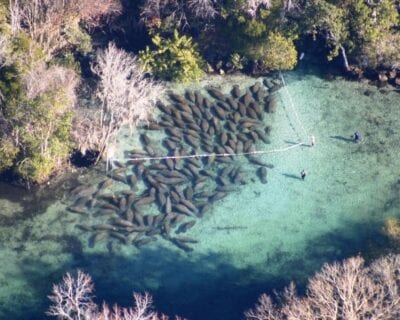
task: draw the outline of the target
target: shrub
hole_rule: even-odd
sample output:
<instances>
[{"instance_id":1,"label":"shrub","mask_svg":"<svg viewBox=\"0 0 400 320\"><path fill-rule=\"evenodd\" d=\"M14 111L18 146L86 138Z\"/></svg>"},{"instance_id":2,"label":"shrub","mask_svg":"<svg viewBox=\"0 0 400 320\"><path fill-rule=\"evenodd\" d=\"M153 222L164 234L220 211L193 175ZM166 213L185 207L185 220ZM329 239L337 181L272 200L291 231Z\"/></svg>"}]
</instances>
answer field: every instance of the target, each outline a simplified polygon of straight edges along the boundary
<instances>
[{"instance_id":1,"label":"shrub","mask_svg":"<svg viewBox=\"0 0 400 320\"><path fill-rule=\"evenodd\" d=\"M164 80L169 80L179 82L185 82L198 80L203 76L202 66L203 62L195 44L193 42L191 37L185 36L180 36L176 30L171 39L166 39L156 34L152 39L155 48L152 50L148 47L139 53L139 59L147 71L152 73L157 77Z\"/></svg>"},{"instance_id":2,"label":"shrub","mask_svg":"<svg viewBox=\"0 0 400 320\"><path fill-rule=\"evenodd\" d=\"M392 239L399 240L400 238L400 221L398 218L392 217L390 217L385 220L383 229L383 233L387 236Z\"/></svg>"},{"instance_id":3,"label":"shrub","mask_svg":"<svg viewBox=\"0 0 400 320\"><path fill-rule=\"evenodd\" d=\"M20 162L17 166L17 172L21 178L22 178L26 181L36 183L42 183L48 180L49 177L53 171L56 165L56 161L49 156L45 156L38 154L34 154L32 157L26 158Z\"/></svg>"},{"instance_id":4,"label":"shrub","mask_svg":"<svg viewBox=\"0 0 400 320\"><path fill-rule=\"evenodd\" d=\"M16 146L14 144L9 138L5 137L3 137L0 141L0 172L4 170L12 167L19 151L19 148Z\"/></svg>"},{"instance_id":5,"label":"shrub","mask_svg":"<svg viewBox=\"0 0 400 320\"><path fill-rule=\"evenodd\" d=\"M264 46L260 48L260 59L263 65L267 68L273 70L289 70L294 68L297 62L297 52L292 40L284 37L278 33L271 32L268 37L266 42Z\"/></svg>"}]
</instances>

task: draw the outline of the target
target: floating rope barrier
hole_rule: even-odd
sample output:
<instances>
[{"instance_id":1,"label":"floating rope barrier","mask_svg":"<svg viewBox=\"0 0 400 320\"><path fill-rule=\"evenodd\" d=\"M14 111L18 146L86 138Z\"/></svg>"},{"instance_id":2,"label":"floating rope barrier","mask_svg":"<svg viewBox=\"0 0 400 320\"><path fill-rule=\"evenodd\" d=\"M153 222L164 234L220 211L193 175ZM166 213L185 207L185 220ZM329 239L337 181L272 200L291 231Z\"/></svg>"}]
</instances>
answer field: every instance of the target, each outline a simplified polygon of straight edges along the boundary
<instances>
[{"instance_id":1,"label":"floating rope barrier","mask_svg":"<svg viewBox=\"0 0 400 320\"><path fill-rule=\"evenodd\" d=\"M306 145L302 142L284 148L280 148L269 150L263 150L247 152L239 153L209 153L189 155L171 156L146 157L125 158L124 161L148 161L152 160L175 159L197 158L212 157L221 157L242 156L246 156L256 154L266 154L284 152L302 145ZM112 160L121 161L121 159L115 159Z\"/></svg>"},{"instance_id":2,"label":"floating rope barrier","mask_svg":"<svg viewBox=\"0 0 400 320\"><path fill-rule=\"evenodd\" d=\"M309 137L309 136L303 125L297 112L290 94L287 88L286 82L285 81L281 72L279 72L281 80L283 84L283 87L286 93L289 98L289 104L292 110L292 111L296 118L298 123L300 126L303 132L305 137Z\"/></svg>"}]
</instances>

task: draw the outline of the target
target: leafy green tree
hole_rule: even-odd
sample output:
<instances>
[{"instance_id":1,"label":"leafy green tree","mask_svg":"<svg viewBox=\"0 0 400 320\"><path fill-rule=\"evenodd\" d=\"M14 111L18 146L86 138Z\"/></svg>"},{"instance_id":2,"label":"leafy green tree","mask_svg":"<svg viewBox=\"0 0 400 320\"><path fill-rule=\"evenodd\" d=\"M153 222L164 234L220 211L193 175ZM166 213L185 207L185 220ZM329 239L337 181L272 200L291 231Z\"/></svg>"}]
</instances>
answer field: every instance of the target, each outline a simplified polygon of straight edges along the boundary
<instances>
[{"instance_id":1,"label":"leafy green tree","mask_svg":"<svg viewBox=\"0 0 400 320\"><path fill-rule=\"evenodd\" d=\"M148 47L139 53L139 60L147 71L152 73L157 77L164 80L169 80L179 82L185 82L198 80L203 76L202 66L203 62L197 47L193 42L191 37L185 36L180 36L178 32L175 31L172 38L164 38L156 34L152 39L154 47L152 50Z\"/></svg>"},{"instance_id":2,"label":"leafy green tree","mask_svg":"<svg viewBox=\"0 0 400 320\"><path fill-rule=\"evenodd\" d=\"M297 60L297 51L292 40L283 36L279 33L271 32L268 36L265 46L266 47L262 46L261 61L264 67L271 70L288 70L292 69L296 66Z\"/></svg>"},{"instance_id":3,"label":"leafy green tree","mask_svg":"<svg viewBox=\"0 0 400 320\"><path fill-rule=\"evenodd\" d=\"M357 0L352 2L349 12L349 21L351 33L350 36L351 43L350 44L351 52L357 62L365 67L373 68L382 67L396 67L400 65L400 33L397 27L399 23L399 14L395 5L394 1L386 0L382 0L376 5L368 5L365 1Z\"/></svg>"}]
</instances>

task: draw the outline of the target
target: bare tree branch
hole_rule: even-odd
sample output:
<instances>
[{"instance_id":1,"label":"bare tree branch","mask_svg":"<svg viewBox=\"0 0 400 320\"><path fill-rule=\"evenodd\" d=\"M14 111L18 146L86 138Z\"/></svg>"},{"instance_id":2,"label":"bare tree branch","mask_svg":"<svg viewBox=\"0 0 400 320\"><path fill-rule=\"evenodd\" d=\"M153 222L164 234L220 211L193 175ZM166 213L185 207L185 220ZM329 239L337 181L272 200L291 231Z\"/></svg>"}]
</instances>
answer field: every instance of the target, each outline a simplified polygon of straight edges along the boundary
<instances>
[{"instance_id":1,"label":"bare tree branch","mask_svg":"<svg viewBox=\"0 0 400 320\"><path fill-rule=\"evenodd\" d=\"M84 135L81 131L77 134L85 139L90 134L90 141L84 140L81 145L83 150L90 148L100 151L99 158L111 151L119 132L123 126L128 125L131 129L139 122L147 122L153 112L156 101L161 98L164 92L164 87L147 76L144 70L139 64L136 57L116 47L114 43L110 43L107 49L98 52L96 62L92 67L95 74L99 77L98 88L96 93L100 105L99 112L95 113L96 121L81 122L78 130L86 130Z\"/></svg>"},{"instance_id":2,"label":"bare tree branch","mask_svg":"<svg viewBox=\"0 0 400 320\"><path fill-rule=\"evenodd\" d=\"M246 4L245 5L245 9L247 12L251 17L255 17L257 14L258 9L263 6L268 9L271 8L272 4L271 5L271 0L247 0Z\"/></svg>"},{"instance_id":3,"label":"bare tree branch","mask_svg":"<svg viewBox=\"0 0 400 320\"><path fill-rule=\"evenodd\" d=\"M261 296L255 308L245 313L247 320L284 320L347 319L351 320L362 319L372 319L376 320L393 319L399 319L400 315L400 255L392 255L378 260L369 267L364 267L364 261L361 257L351 258L340 264L324 265L321 271L312 278L309 283L306 296L302 298L297 297L293 284L284 292L285 302L280 308L273 304L271 298L265 294Z\"/></svg>"},{"instance_id":4,"label":"bare tree branch","mask_svg":"<svg viewBox=\"0 0 400 320\"><path fill-rule=\"evenodd\" d=\"M217 1L213 0L189 0L188 3L188 7L194 15L195 17L207 19L211 19L215 17L218 13L218 12L215 7Z\"/></svg>"},{"instance_id":5,"label":"bare tree branch","mask_svg":"<svg viewBox=\"0 0 400 320\"><path fill-rule=\"evenodd\" d=\"M134 293L133 298L133 307L127 308L122 308L115 304L111 309L105 302L100 309L93 301L93 294L94 286L90 276L78 270L78 275L77 279L72 278L68 272L60 285L53 285L53 295L48 297L53 303L46 315L54 316L63 320L168 320L169 318L164 315L158 315L157 312L151 310L152 306L152 298L147 292L143 295ZM176 320L185 320L181 318L176 317Z\"/></svg>"}]
</instances>

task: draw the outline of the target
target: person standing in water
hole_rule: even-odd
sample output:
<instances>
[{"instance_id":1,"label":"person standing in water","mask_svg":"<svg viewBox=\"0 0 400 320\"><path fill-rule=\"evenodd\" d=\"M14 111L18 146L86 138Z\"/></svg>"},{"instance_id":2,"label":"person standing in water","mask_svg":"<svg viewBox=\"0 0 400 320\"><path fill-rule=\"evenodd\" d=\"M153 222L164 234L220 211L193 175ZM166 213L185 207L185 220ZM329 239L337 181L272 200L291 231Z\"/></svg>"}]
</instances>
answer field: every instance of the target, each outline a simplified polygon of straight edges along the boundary
<instances>
[{"instance_id":1,"label":"person standing in water","mask_svg":"<svg viewBox=\"0 0 400 320\"><path fill-rule=\"evenodd\" d=\"M306 175L306 173L304 169L303 169L300 174L303 181L305 179Z\"/></svg>"},{"instance_id":2,"label":"person standing in water","mask_svg":"<svg viewBox=\"0 0 400 320\"><path fill-rule=\"evenodd\" d=\"M312 135L311 138L311 146L314 146L316 143L316 139L314 135Z\"/></svg>"},{"instance_id":3,"label":"person standing in water","mask_svg":"<svg viewBox=\"0 0 400 320\"><path fill-rule=\"evenodd\" d=\"M355 143L357 143L361 141L362 140L362 136L360 132L356 131L353 135L353 139Z\"/></svg>"}]
</instances>

